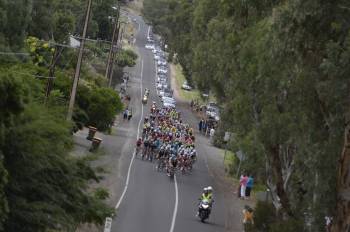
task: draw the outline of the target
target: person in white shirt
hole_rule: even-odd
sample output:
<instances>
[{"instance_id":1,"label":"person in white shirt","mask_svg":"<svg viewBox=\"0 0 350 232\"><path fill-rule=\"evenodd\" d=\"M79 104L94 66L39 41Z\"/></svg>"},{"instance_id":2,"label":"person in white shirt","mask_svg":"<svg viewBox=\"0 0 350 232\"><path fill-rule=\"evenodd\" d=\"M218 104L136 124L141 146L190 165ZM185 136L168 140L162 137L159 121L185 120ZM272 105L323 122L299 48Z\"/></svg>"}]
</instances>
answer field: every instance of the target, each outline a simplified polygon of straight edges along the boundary
<instances>
[{"instance_id":1,"label":"person in white shirt","mask_svg":"<svg viewBox=\"0 0 350 232\"><path fill-rule=\"evenodd\" d=\"M209 136L210 134L210 142L213 143L214 133L215 135L215 130L216 129L212 128L210 130Z\"/></svg>"}]
</instances>

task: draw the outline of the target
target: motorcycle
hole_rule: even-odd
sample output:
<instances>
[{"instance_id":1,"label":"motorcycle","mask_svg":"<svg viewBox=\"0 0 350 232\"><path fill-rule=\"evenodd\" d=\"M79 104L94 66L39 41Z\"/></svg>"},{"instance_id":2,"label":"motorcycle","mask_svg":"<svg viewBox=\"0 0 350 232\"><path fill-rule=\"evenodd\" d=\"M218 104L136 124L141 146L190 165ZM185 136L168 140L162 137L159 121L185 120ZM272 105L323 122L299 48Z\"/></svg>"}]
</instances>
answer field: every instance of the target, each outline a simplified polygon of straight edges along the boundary
<instances>
[{"instance_id":1,"label":"motorcycle","mask_svg":"<svg viewBox=\"0 0 350 232\"><path fill-rule=\"evenodd\" d=\"M143 104L147 104L148 98L148 96L146 95L144 95L142 101Z\"/></svg>"},{"instance_id":2,"label":"motorcycle","mask_svg":"<svg viewBox=\"0 0 350 232\"><path fill-rule=\"evenodd\" d=\"M207 218L208 220L210 213L210 204L208 200L202 200L199 205L198 213L198 217L199 217L202 223L204 223Z\"/></svg>"}]
</instances>

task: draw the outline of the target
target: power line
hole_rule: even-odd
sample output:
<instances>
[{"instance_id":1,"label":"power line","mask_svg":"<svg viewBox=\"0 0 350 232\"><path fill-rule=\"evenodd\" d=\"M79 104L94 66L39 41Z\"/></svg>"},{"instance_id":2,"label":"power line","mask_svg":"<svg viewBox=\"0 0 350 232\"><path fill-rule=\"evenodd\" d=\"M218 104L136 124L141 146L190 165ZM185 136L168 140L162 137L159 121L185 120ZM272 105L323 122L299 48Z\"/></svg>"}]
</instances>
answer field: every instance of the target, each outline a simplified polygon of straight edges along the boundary
<instances>
[{"instance_id":1,"label":"power line","mask_svg":"<svg viewBox=\"0 0 350 232\"><path fill-rule=\"evenodd\" d=\"M97 42L101 42L111 44L111 41L98 39L93 39L85 38L85 41ZM83 38L79 36L71 36L76 39L82 40Z\"/></svg>"},{"instance_id":2,"label":"power line","mask_svg":"<svg viewBox=\"0 0 350 232\"><path fill-rule=\"evenodd\" d=\"M54 79L57 77L52 77L39 75L27 73L25 73L13 71L12 73L18 74L20 75L29 76L42 79Z\"/></svg>"},{"instance_id":3,"label":"power line","mask_svg":"<svg viewBox=\"0 0 350 232\"><path fill-rule=\"evenodd\" d=\"M29 53L19 52L4 52L0 51L0 55L16 55L29 56L30 54Z\"/></svg>"}]
</instances>

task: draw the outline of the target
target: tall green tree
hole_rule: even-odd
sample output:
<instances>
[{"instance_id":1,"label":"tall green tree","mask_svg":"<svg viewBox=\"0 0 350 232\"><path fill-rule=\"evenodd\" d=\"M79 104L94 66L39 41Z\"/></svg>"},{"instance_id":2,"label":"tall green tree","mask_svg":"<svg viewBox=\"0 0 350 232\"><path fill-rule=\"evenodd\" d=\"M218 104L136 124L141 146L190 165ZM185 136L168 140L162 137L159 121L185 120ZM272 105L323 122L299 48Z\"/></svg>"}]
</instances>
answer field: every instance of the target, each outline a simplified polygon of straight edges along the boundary
<instances>
[{"instance_id":1,"label":"tall green tree","mask_svg":"<svg viewBox=\"0 0 350 232\"><path fill-rule=\"evenodd\" d=\"M334 231L345 231L349 223L348 199L343 195L347 190L348 156L347 152L349 82L347 78L348 74L349 26L348 2L339 0L332 3L320 0L294 1L233 1L225 0L217 2L209 1L163 1L149 0L144 3L148 10L153 7L154 15L158 15L164 12L160 5L165 6L168 15L154 18L145 11L146 16L169 42L172 52L177 54L180 62L187 69L185 73L202 90L211 90L223 104L222 128L229 129L235 134L234 149L242 150L247 158L243 164L266 182L272 193L274 205L278 212L278 223L270 227L268 231L296 228L301 224L303 230L319 231L323 229L325 215L336 215ZM337 162L342 152L341 163ZM287 227L294 223L295 227ZM339 170L337 182L337 169Z\"/></svg>"}]
</instances>

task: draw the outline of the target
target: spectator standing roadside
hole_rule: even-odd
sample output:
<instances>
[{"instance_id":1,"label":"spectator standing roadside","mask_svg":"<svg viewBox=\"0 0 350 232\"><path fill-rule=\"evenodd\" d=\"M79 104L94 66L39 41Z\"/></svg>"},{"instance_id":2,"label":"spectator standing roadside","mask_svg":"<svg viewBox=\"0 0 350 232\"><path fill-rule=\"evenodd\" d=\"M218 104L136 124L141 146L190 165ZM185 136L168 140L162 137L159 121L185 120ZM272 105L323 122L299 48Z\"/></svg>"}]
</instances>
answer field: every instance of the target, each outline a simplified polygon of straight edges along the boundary
<instances>
[{"instance_id":1,"label":"spectator standing roadside","mask_svg":"<svg viewBox=\"0 0 350 232\"><path fill-rule=\"evenodd\" d=\"M207 121L205 120L203 120L202 127L202 132L206 134L207 126Z\"/></svg>"},{"instance_id":2,"label":"spectator standing roadside","mask_svg":"<svg viewBox=\"0 0 350 232\"><path fill-rule=\"evenodd\" d=\"M240 181L240 195L242 199L246 199L246 189L248 178L249 177L245 174L244 174Z\"/></svg>"},{"instance_id":3,"label":"spectator standing roadside","mask_svg":"<svg viewBox=\"0 0 350 232\"><path fill-rule=\"evenodd\" d=\"M128 117L128 120L129 122L132 117L132 110L131 108L128 112L127 119Z\"/></svg>"},{"instance_id":4,"label":"spectator standing roadside","mask_svg":"<svg viewBox=\"0 0 350 232\"><path fill-rule=\"evenodd\" d=\"M125 109L123 116L123 119L127 119L129 113L128 109Z\"/></svg>"},{"instance_id":5,"label":"spectator standing roadside","mask_svg":"<svg viewBox=\"0 0 350 232\"><path fill-rule=\"evenodd\" d=\"M251 191L253 187L254 181L253 177L251 176L253 175L249 175L246 186L246 196L249 200L251 192Z\"/></svg>"},{"instance_id":6,"label":"spectator standing roadside","mask_svg":"<svg viewBox=\"0 0 350 232\"><path fill-rule=\"evenodd\" d=\"M210 134L210 141L212 144L214 140L215 130L213 127L210 129L209 136Z\"/></svg>"},{"instance_id":7,"label":"spectator standing roadside","mask_svg":"<svg viewBox=\"0 0 350 232\"><path fill-rule=\"evenodd\" d=\"M333 218L329 216L327 216L325 217L326 225L326 230L327 232L331 232L331 230Z\"/></svg>"},{"instance_id":8,"label":"spectator standing roadside","mask_svg":"<svg viewBox=\"0 0 350 232\"><path fill-rule=\"evenodd\" d=\"M203 119L201 119L198 126L199 126L199 130L201 133L203 126Z\"/></svg>"}]
</instances>

